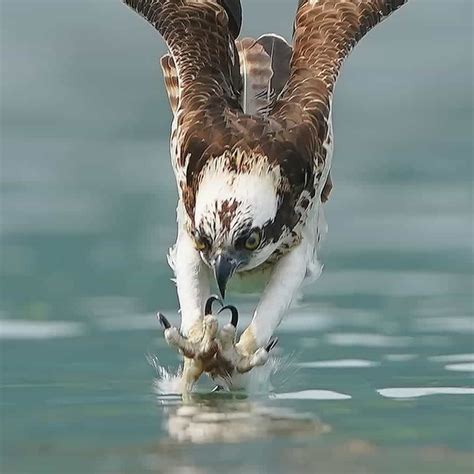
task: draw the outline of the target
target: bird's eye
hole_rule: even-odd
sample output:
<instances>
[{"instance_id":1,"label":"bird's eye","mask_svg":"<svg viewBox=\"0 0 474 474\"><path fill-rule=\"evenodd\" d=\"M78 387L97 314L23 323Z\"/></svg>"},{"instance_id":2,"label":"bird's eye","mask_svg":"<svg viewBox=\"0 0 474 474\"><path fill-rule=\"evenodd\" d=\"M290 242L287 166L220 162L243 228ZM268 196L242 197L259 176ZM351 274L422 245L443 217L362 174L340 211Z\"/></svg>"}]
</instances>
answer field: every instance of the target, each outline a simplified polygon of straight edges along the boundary
<instances>
[{"instance_id":1,"label":"bird's eye","mask_svg":"<svg viewBox=\"0 0 474 474\"><path fill-rule=\"evenodd\" d=\"M254 230L250 234L245 241L245 248L248 250L252 251L257 249L260 244L261 240L261 232L258 230Z\"/></svg>"},{"instance_id":2,"label":"bird's eye","mask_svg":"<svg viewBox=\"0 0 474 474\"><path fill-rule=\"evenodd\" d=\"M197 232L194 236L195 246L198 251L203 251L209 247L209 242L207 238L203 236L198 233Z\"/></svg>"}]
</instances>

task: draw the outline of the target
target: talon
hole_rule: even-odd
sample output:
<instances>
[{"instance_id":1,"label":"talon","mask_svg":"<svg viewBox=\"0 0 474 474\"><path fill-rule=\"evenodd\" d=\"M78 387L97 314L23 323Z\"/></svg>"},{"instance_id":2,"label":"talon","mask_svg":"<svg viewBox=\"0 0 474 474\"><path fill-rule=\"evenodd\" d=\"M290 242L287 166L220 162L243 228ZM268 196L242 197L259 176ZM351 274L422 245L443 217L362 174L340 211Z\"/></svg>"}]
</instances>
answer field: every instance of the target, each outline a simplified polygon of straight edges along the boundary
<instances>
[{"instance_id":1,"label":"talon","mask_svg":"<svg viewBox=\"0 0 474 474\"><path fill-rule=\"evenodd\" d=\"M222 391L225 388L221 387L223 386L217 385L211 390L211 393L214 393Z\"/></svg>"},{"instance_id":2,"label":"talon","mask_svg":"<svg viewBox=\"0 0 474 474\"><path fill-rule=\"evenodd\" d=\"M218 296L214 295L211 295L207 300L205 304L205 315L209 315L213 314L213 310L212 312L214 302L218 302L222 308L223 304L222 301Z\"/></svg>"},{"instance_id":3,"label":"talon","mask_svg":"<svg viewBox=\"0 0 474 474\"><path fill-rule=\"evenodd\" d=\"M159 320L161 327L162 325L163 330L166 330L170 328L171 326L170 322L167 319L162 313L158 313L157 316Z\"/></svg>"},{"instance_id":4,"label":"talon","mask_svg":"<svg viewBox=\"0 0 474 474\"><path fill-rule=\"evenodd\" d=\"M236 307L232 305L226 305L225 307L224 305L218 313L219 314L225 310L230 310L231 314L231 320L230 322L234 328L236 328L238 323L238 311Z\"/></svg>"},{"instance_id":5,"label":"talon","mask_svg":"<svg viewBox=\"0 0 474 474\"><path fill-rule=\"evenodd\" d=\"M266 347L266 351L269 352L277 345L278 341L278 337L272 337Z\"/></svg>"}]
</instances>

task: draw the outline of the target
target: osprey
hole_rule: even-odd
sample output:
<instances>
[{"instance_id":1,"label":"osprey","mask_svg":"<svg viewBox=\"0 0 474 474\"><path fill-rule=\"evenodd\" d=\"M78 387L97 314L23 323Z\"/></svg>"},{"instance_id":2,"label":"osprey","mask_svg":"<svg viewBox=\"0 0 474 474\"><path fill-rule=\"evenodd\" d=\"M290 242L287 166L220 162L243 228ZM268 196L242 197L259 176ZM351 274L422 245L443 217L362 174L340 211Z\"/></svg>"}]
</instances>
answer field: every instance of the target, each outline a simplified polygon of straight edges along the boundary
<instances>
[{"instance_id":1,"label":"osprey","mask_svg":"<svg viewBox=\"0 0 474 474\"><path fill-rule=\"evenodd\" d=\"M239 0L124 0L127 4L148 20L161 34L170 51L160 60L173 116L171 139L171 156L179 192L177 212L178 237L169 259L175 273L181 316L181 329L172 327L164 316L160 315L166 339L185 355L180 391L188 392L204 371L227 387L241 386L244 373L265 362L276 341L273 335L305 277L319 275L317 256L318 245L325 228L322 207L332 188L330 173L333 144L331 110L334 88L342 63L356 43L373 27L408 0L299 0L294 24L293 47L277 35L265 35L258 39L238 39L243 14ZM237 309L226 305L232 314L231 322L219 330L212 306L219 298L210 296L210 279L214 276L223 299L227 283L234 274L244 279L259 273L266 283L251 323L236 342Z\"/></svg>"}]
</instances>

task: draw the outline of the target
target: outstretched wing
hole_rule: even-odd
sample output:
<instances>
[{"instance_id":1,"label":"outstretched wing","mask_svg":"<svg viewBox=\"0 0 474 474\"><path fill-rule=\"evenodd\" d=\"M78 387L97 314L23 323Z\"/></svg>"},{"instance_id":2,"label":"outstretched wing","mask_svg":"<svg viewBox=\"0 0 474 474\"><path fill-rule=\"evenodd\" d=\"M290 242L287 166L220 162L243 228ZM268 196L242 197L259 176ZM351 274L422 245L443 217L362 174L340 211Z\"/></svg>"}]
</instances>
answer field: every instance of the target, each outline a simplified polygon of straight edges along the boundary
<instances>
[{"instance_id":1,"label":"outstretched wing","mask_svg":"<svg viewBox=\"0 0 474 474\"><path fill-rule=\"evenodd\" d=\"M240 31L241 19L240 0L123 0L157 29L164 39L169 49L169 57L162 61L170 101L176 120L172 140L175 150L177 175L181 195L189 215L193 214L195 198L201 170L212 156L218 156L248 136L251 123L240 124L240 119L244 114L240 105L241 78L238 53L234 42Z\"/></svg>"},{"instance_id":2,"label":"outstretched wing","mask_svg":"<svg viewBox=\"0 0 474 474\"><path fill-rule=\"evenodd\" d=\"M230 150L229 167L239 171L249 167L244 158L253 154L265 156L271 166L278 166L281 172L280 203L274 231L275 235L280 235L280 227L292 228L299 220L298 207L305 209L317 191L321 192L329 170L327 164L330 129L330 107L334 85L343 61L357 41L376 24L403 4L407 0L300 0L295 23L294 43L289 78L282 92L279 81L272 81L269 94L279 94L268 115L249 115L242 110L242 80L235 40L240 30L241 18L240 0L123 0L143 16L161 33L170 51L170 58L162 62L172 90L170 98L172 107L176 110L174 135L171 140L176 148L176 167L179 171L180 193L188 214L192 217L201 172L209 160ZM275 79L282 79L289 73L283 67ZM268 54L268 45L276 46L274 41L260 43ZM323 194L323 200L327 198L330 185Z\"/></svg>"},{"instance_id":3,"label":"outstretched wing","mask_svg":"<svg viewBox=\"0 0 474 474\"><path fill-rule=\"evenodd\" d=\"M300 133L307 137L304 142L305 152L320 154L320 159L325 160L324 145L328 137L332 95L337 78L343 62L357 42L370 30L390 14L404 4L408 0L299 0L295 22L290 77L284 90L272 110L270 116L286 123L286 128L301 128Z\"/></svg>"},{"instance_id":4,"label":"outstretched wing","mask_svg":"<svg viewBox=\"0 0 474 474\"><path fill-rule=\"evenodd\" d=\"M240 86L240 74L234 39L239 34L241 18L240 2L235 0L124 0L125 3L135 10L157 29L163 37L168 47L177 72L179 85L179 108L195 108L202 100L203 93L207 98L210 94L220 99L230 101L235 100ZM196 97L201 97L201 101L196 101Z\"/></svg>"}]
</instances>

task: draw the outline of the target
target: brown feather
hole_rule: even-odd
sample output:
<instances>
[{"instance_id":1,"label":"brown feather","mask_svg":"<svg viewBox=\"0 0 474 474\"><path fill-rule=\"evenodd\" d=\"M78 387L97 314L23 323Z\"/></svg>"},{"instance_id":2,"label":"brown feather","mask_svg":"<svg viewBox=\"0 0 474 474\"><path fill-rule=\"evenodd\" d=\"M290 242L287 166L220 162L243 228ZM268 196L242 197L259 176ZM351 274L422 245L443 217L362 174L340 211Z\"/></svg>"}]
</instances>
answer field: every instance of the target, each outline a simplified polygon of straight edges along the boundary
<instances>
[{"instance_id":1,"label":"brown feather","mask_svg":"<svg viewBox=\"0 0 474 474\"><path fill-rule=\"evenodd\" d=\"M271 61L272 76L269 91L269 96L276 99L283 90L290 76L290 62L292 54L292 47L282 38L273 34L268 34L260 37L257 41L264 49Z\"/></svg>"},{"instance_id":2,"label":"brown feather","mask_svg":"<svg viewBox=\"0 0 474 474\"><path fill-rule=\"evenodd\" d=\"M178 107L179 95L179 84L178 77L175 65L173 59L170 54L165 54L160 61L163 73L165 85L170 105L173 115L175 115Z\"/></svg>"},{"instance_id":3,"label":"brown feather","mask_svg":"<svg viewBox=\"0 0 474 474\"><path fill-rule=\"evenodd\" d=\"M271 82L273 74L270 56L266 52L262 45L252 38L244 38L236 43L237 50L239 54L240 70L242 78L242 89L240 95L240 101L243 111L248 114L258 115L269 106L269 101L266 94Z\"/></svg>"},{"instance_id":4,"label":"brown feather","mask_svg":"<svg viewBox=\"0 0 474 474\"><path fill-rule=\"evenodd\" d=\"M373 27L395 10L402 6L408 0L299 0L295 23L290 78L284 93L272 112L272 117L286 121L290 125L310 126L318 139L318 147L327 136L332 94L336 80L343 62L356 43Z\"/></svg>"},{"instance_id":5,"label":"brown feather","mask_svg":"<svg viewBox=\"0 0 474 474\"><path fill-rule=\"evenodd\" d=\"M268 238L277 239L285 231L293 234L292 229L302 221L308 200L320 199L315 193L322 193L322 199L327 199L331 186L326 164L330 127L331 99L336 79L343 61L355 44L374 26L407 0L300 0L296 17L289 81L285 81L285 73L275 76L274 90L280 90L284 81L284 89L268 116L245 114L240 104L242 87L238 53L235 45L236 27L240 3L235 0L125 0L157 29L165 39L175 64L179 83L179 99L172 139L173 152L181 197L192 225L196 196L200 183L203 168L216 157L225 156L229 167L239 172L246 172L260 160L280 169L281 179L278 187L280 206L276 218L265 231Z\"/></svg>"}]
</instances>

